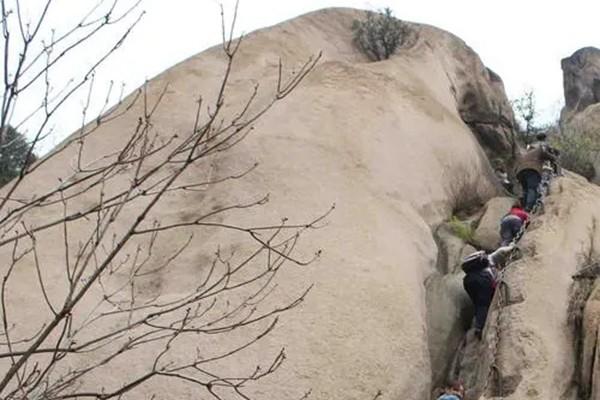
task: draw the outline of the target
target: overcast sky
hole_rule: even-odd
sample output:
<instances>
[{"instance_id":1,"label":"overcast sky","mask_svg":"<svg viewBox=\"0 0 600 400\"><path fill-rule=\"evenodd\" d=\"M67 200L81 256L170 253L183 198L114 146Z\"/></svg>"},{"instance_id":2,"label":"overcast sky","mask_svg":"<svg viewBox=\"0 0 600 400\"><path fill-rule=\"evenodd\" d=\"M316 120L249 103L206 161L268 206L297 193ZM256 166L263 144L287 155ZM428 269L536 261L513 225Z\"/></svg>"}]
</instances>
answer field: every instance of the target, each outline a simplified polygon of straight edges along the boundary
<instances>
[{"instance_id":1,"label":"overcast sky","mask_svg":"<svg viewBox=\"0 0 600 400\"><path fill-rule=\"evenodd\" d=\"M562 96L562 74L559 61L583 46L600 46L600 32L597 21L600 10L600 3L584 0L559 1L529 0L507 0L496 2L477 0L419 0L411 1L389 0L240 0L238 32L247 32L285 20L310 11L326 7L339 6L373 9L390 6L398 18L432 25L448 30L465 40L481 57L486 65L495 71L503 78L509 98L514 98L530 87L535 90L544 119L550 119L558 113ZM143 0L138 11L145 10L145 15L126 42L103 67L96 82L98 88L106 86L109 79L125 83L127 93L167 68L219 42L220 38L219 0ZM59 30L64 27L89 4L95 4L98 0L55 0L48 24ZM76 128L80 118L78 112L84 101L72 102L67 111L57 118L55 127L57 131L66 134ZM97 46L92 43L79 56L85 62L70 62L61 72L70 74L92 59ZM46 0L28 0L24 3L33 10ZM225 9L231 11L235 0L222 0ZM112 38L104 35L101 40L108 43ZM62 79L59 73L55 79ZM132 0L122 0L132 4Z\"/></svg>"}]
</instances>

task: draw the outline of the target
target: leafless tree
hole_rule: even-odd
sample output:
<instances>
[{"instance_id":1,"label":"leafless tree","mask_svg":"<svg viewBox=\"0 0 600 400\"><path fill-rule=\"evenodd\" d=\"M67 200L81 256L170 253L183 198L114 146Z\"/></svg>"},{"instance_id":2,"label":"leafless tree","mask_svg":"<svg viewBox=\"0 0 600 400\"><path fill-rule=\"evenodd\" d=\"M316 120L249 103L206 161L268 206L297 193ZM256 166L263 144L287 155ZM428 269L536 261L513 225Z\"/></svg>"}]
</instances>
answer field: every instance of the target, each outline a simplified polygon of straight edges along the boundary
<instances>
[{"instance_id":1,"label":"leafless tree","mask_svg":"<svg viewBox=\"0 0 600 400\"><path fill-rule=\"evenodd\" d=\"M518 131L521 141L526 145L531 143L535 139L535 135L541 130L537 120L538 114L536 103L535 94L533 90L526 90L519 98L515 99L511 102L519 123L521 125Z\"/></svg>"},{"instance_id":2,"label":"leafless tree","mask_svg":"<svg viewBox=\"0 0 600 400\"><path fill-rule=\"evenodd\" d=\"M190 181L190 168L206 168L212 160L245 139L256 123L274 104L289 95L315 66L320 56L310 58L288 76L280 62L276 85L267 102L255 101L263 91L257 84L244 104L230 104L226 101L233 63L244 38L233 38L237 7L229 29L223 29L224 70L215 99L198 98L194 125L186 131L166 135L156 129L152 121L167 93L167 87L154 96L146 85L85 125L37 163L23 165L20 175L3 189L0 200L0 251L3 257L0 293L0 399L124 399L152 380L165 379L184 385L195 385L213 398L248 398L247 385L275 372L286 358L283 350L242 376L224 374L223 363L235 363L235 357L267 336L275 327L281 314L301 304L310 288L284 303L272 296L277 276L285 264L309 265L316 257L298 258L295 251L302 233L320 227L330 210L308 222L292 223L284 219L270 225L256 226L231 223L226 217L233 212L247 211L267 204L268 196L202 210L182 220L162 221L154 215L158 204L176 194L205 191L243 179L255 170L256 165L240 171ZM39 36L53 1L44 0L38 21L25 21L19 0L1 0L4 47L4 86L0 124L0 131L25 123L12 121L17 101L27 95L34 85L41 83L46 87L45 96L28 118L38 117L41 122L31 135L30 152L51 132L50 123L63 104L82 88L89 91L83 121L92 95L94 71L118 48L141 18L137 1L124 9L121 0L100 1L71 29L42 40ZM198 233L206 231L236 234L246 239L240 251L225 251L227 244L215 247L214 255L202 265L193 289L167 298L157 293L140 295L139 286L172 269ZM49 82L53 67L100 32L133 16L133 21L106 54L102 55L79 80L75 79L64 88L56 91ZM88 141L97 130L108 123L135 113L138 122L130 132L123 132L124 144L116 151L87 160ZM63 152L77 150L72 172L53 186L30 194L27 190L27 179ZM60 240L61 258L46 259L38 243L49 235ZM168 254L157 254L157 247L175 231L184 232L187 238ZM126 376L111 375L111 369L129 360L139 360ZM26 296L19 296L15 283L24 276L35 276L35 280L28 283ZM22 312L39 304L34 319Z\"/></svg>"}]
</instances>

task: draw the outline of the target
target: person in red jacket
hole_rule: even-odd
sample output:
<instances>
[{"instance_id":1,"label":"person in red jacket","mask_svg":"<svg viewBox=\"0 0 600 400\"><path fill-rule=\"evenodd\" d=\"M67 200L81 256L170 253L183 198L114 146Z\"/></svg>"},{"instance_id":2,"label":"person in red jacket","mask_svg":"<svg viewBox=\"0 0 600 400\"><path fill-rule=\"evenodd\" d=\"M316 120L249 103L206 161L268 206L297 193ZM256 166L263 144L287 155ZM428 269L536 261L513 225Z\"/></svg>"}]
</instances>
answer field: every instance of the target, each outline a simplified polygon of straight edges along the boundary
<instances>
[{"instance_id":1,"label":"person in red jacket","mask_svg":"<svg viewBox=\"0 0 600 400\"><path fill-rule=\"evenodd\" d=\"M523 227L529 220L529 214L524 210L519 202L515 202L508 213L500 220L500 226L501 246L505 246L511 243L516 237Z\"/></svg>"}]
</instances>

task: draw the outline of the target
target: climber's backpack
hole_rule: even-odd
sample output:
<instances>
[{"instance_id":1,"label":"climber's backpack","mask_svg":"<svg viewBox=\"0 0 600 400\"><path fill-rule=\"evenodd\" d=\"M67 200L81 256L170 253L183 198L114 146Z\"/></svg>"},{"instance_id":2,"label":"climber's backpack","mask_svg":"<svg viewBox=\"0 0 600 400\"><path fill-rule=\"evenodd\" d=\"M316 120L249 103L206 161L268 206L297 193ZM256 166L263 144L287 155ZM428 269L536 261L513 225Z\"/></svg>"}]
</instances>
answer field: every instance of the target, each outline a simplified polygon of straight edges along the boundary
<instances>
[{"instance_id":1,"label":"climber's backpack","mask_svg":"<svg viewBox=\"0 0 600 400\"><path fill-rule=\"evenodd\" d=\"M478 271L482 270L487 267L488 267L489 263L487 253L484 251L478 251L464 257L461 267L465 273L469 273Z\"/></svg>"}]
</instances>

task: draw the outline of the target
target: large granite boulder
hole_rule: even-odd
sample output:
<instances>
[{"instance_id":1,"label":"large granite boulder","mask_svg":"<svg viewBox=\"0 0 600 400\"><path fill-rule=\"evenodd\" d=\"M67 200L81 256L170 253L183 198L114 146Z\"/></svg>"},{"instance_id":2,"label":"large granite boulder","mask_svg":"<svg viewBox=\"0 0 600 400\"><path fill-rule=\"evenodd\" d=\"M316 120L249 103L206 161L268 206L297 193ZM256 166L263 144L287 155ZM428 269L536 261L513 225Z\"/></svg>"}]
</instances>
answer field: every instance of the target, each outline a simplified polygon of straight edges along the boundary
<instances>
[{"instance_id":1,"label":"large granite boulder","mask_svg":"<svg viewBox=\"0 0 600 400\"><path fill-rule=\"evenodd\" d=\"M563 72L563 80L565 103L561 116L563 123L567 121L574 115L584 110L591 105L600 102L600 49L593 47L585 47L578 50L569 57L562 59L561 64Z\"/></svg>"},{"instance_id":2,"label":"large granite boulder","mask_svg":"<svg viewBox=\"0 0 600 400\"><path fill-rule=\"evenodd\" d=\"M423 400L429 396L434 374L447 356L430 348L428 315L426 280L436 272L438 249L431 230L452 215L451 188L457 180L480 191L484 201L497 194L491 167L473 132L464 121L487 123L497 104L506 104L498 79L493 79L476 54L455 36L431 26L413 25L417 40L387 61L372 63L353 45L351 25L365 13L348 9L326 9L247 35L233 67L222 116L227 124L243 107L258 81L261 85L252 107L268 105L270 89L276 87L280 56L287 72L321 50L323 59L292 95L276 105L255 124L253 133L228 151L218 152L210 161L190 168L179 185L238 174L258 163L259 167L248 175L195 191L169 193L154 209L150 218L163 223L188 221L219 208L255 200L269 193L269 204L255 210L236 209L219 221L244 226L272 225L287 216L291 221L307 221L336 204L336 208L321 229L303 235L296 248L309 259L316 248L325 250L319 262L302 268L286 264L266 294L269 305L279 308L315 284L302 305L282 315L275 330L233 358L218 362L220 374L231 378L251 374L259 364L263 369L283 347L288 361L265 381L244 383L245 395L259 399L293 399L312 389L312 398L336 400L373 398L379 390L383 399ZM163 236L151 254L163 261L188 242L171 270L137 288L139 305L154 300L168 302L181 293L197 290L200 280L210 271L215 252L238 260L254 248L241 234L225 229L199 227ZM146 92L148 105L164 94L150 127L158 136L157 143L194 126L198 94L209 104L217 91L227 62L219 45L177 65L149 81ZM83 152L73 143L33 174L14 196L30 199L60 181L81 154L83 166L116 152L127 142L144 110L139 102L126 113L90 134ZM21 258L12 278L15 289L6 300L18 312L20 325L32 332L53 318L41 296L31 296L38 279L32 255ZM81 390L114 390L148 370L148 362L168 345L140 347L134 362L126 353L80 384ZM62 247L64 230L61 224L36 239L47 291L59 304L64 292L65 251ZM182 333L171 347L170 361L177 362L201 351L210 357L247 338L234 335L200 336ZM136 388L129 398L202 398L202 390L157 379ZM23 222L30 227L62 217L65 208L59 200ZM89 237L93 223L81 220L67 229L74 250L80 237ZM76 320L87 317L102 296L100 289L72 313ZM129 170L111 177L115 183L102 188L108 197L130 181ZM91 351L78 359L67 354L61 363L82 367L96 358L98 352ZM78 210L99 200L92 194L68 202L68 210ZM447 281L455 299L464 303L459 273ZM136 235L126 249L134 254L137 246L146 247L149 239ZM129 225L119 219L110 234L119 237ZM139 197L131 206L131 216L146 201ZM234 298L214 312L225 312L236 304ZM98 328L105 330L124 322L116 320ZM257 337L259 328L246 330L247 337ZM476 106L487 103L484 119ZM453 313L440 322L456 320ZM443 288L434 297L449 293Z\"/></svg>"}]
</instances>

